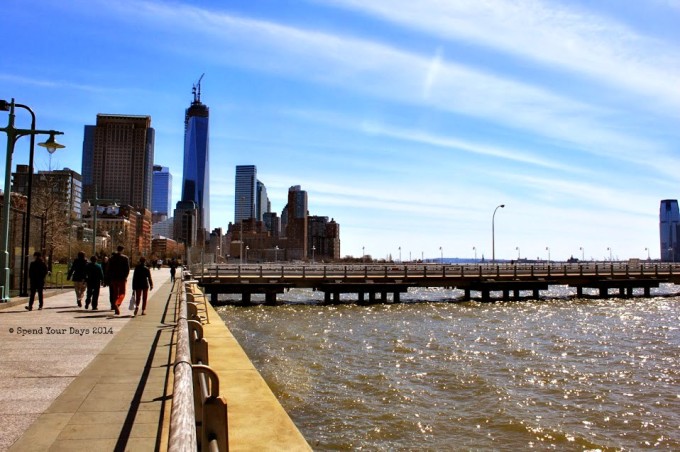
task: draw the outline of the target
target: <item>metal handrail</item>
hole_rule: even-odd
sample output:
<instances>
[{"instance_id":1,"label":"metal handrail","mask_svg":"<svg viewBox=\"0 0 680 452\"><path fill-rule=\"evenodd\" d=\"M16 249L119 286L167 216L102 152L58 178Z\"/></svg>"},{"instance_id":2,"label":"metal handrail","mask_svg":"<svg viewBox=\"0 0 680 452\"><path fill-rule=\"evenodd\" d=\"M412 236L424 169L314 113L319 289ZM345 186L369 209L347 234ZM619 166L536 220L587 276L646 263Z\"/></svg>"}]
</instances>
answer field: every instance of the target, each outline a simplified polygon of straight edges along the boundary
<instances>
[{"instance_id":1,"label":"metal handrail","mask_svg":"<svg viewBox=\"0 0 680 452\"><path fill-rule=\"evenodd\" d=\"M169 444L167 449L172 452L187 451L195 452L197 448L196 425L196 417L194 409L193 376L193 370L191 359L189 337L189 330L187 320L186 294L184 289L184 285L180 283L180 289L176 292L179 299L177 330L177 339L174 368L173 399L171 411Z\"/></svg>"},{"instance_id":2,"label":"metal handrail","mask_svg":"<svg viewBox=\"0 0 680 452\"><path fill-rule=\"evenodd\" d=\"M227 404L225 399L219 395L219 377L208 365L208 349L201 323L193 319L197 313L195 305L187 302L187 295L183 274L178 293L179 301L177 331L177 340L174 369L173 400L170 424L170 435L168 449L172 451L207 450L228 450Z\"/></svg>"}]
</instances>

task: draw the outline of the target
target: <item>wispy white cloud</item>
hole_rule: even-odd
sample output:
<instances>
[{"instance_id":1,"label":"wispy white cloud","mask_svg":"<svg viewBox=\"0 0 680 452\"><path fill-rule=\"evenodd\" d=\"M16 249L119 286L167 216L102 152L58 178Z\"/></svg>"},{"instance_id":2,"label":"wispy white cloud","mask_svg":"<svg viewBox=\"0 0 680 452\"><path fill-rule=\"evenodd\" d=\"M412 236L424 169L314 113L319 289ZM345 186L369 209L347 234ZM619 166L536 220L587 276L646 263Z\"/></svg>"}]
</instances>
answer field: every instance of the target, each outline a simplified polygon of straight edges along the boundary
<instances>
[{"instance_id":1,"label":"wispy white cloud","mask_svg":"<svg viewBox=\"0 0 680 452\"><path fill-rule=\"evenodd\" d=\"M647 155L664 154L665 150L652 141L638 138L620 130L610 130L608 119L614 112L550 92L543 87L534 86L444 60L442 53L434 58L405 51L383 44L343 35L337 35L260 20L245 18L191 6L148 1L130 2L107 2L104 7L118 12L124 21L131 17L145 22L146 26L180 31L179 36L191 36L203 45L194 50L212 62L226 65L241 64L260 71L273 71L281 75L327 84L395 102L427 107L483 119L489 122L553 138L596 154L618 159L634 160L641 152ZM449 10L441 11L439 25L459 10L484 20L482 11L477 8L466 10L463 4L453 2ZM492 0L490 4L502 8L493 15L515 17L520 13L500 0ZM431 17L423 13L425 7L406 6L406 1L402 6L413 13L414 20L422 21L423 26ZM380 11L388 4L374 1L369 6ZM533 20L538 21L541 15L524 5ZM167 41L168 51L172 52L176 42ZM520 33L513 28L507 32ZM439 11L433 2L433 11ZM428 97L423 96L424 86Z\"/></svg>"},{"instance_id":2,"label":"wispy white cloud","mask_svg":"<svg viewBox=\"0 0 680 452\"><path fill-rule=\"evenodd\" d=\"M654 107L665 105L669 111L677 112L680 101L680 92L676 89L680 82L680 51L676 46L641 34L614 19L569 5L539 0L489 0L485 1L449 0L445 2L434 0L413 1L409 0L317 0L320 2L352 9L450 40L461 40L495 48L507 53L597 79L603 86L614 84L652 98ZM678 0L668 0L668 6L678 7Z\"/></svg>"},{"instance_id":3,"label":"wispy white cloud","mask_svg":"<svg viewBox=\"0 0 680 452\"><path fill-rule=\"evenodd\" d=\"M431 91L434 84L439 74L442 62L442 49L440 46L437 50L432 60L426 75L423 85L423 98L427 100L431 98Z\"/></svg>"},{"instance_id":4,"label":"wispy white cloud","mask_svg":"<svg viewBox=\"0 0 680 452\"><path fill-rule=\"evenodd\" d=\"M29 85L37 87L55 89L67 89L93 93L100 93L122 91L130 91L130 89L118 89L109 87L105 87L88 84L84 84L74 83L70 81L35 78L26 76L6 73L0 73L0 81L21 85Z\"/></svg>"}]
</instances>

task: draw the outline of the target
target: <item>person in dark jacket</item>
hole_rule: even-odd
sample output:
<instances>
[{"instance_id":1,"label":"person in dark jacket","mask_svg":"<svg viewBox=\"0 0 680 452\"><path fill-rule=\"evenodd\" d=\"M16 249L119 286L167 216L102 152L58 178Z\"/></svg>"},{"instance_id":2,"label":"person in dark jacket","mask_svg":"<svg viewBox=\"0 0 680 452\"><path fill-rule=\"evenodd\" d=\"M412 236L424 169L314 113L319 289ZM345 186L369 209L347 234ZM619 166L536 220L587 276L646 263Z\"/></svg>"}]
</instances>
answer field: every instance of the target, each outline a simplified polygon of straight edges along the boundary
<instances>
[{"instance_id":1,"label":"person in dark jacket","mask_svg":"<svg viewBox=\"0 0 680 452\"><path fill-rule=\"evenodd\" d=\"M34 252L34 260L29 267L28 274L30 281L30 296L28 306L24 307L29 311L32 311L36 293L38 294L39 305L38 309L43 310L43 292L45 280L48 273L48 269L47 266L43 260L40 252Z\"/></svg>"},{"instance_id":2,"label":"person in dark jacket","mask_svg":"<svg viewBox=\"0 0 680 452\"><path fill-rule=\"evenodd\" d=\"M124 246L117 246L117 253L112 254L111 258L109 259L105 276L109 287L111 309L114 310L116 315L120 314L119 308L125 297L127 280L130 271L129 258L123 254Z\"/></svg>"},{"instance_id":3,"label":"person in dark jacket","mask_svg":"<svg viewBox=\"0 0 680 452\"><path fill-rule=\"evenodd\" d=\"M87 293L85 303L85 309L88 309L91 302L92 306L92 310L98 310L98 300L101 286L104 280L104 274L100 265L97 261L97 256L92 256L86 267L87 283Z\"/></svg>"},{"instance_id":4,"label":"person in dark jacket","mask_svg":"<svg viewBox=\"0 0 680 452\"><path fill-rule=\"evenodd\" d=\"M140 297L142 300L142 311L141 315L145 315L146 306L147 306L148 291L153 289L153 283L150 270L145 264L146 259L144 257L140 257L139 262L134 270L132 284L132 288L134 292L135 300L135 306L134 315L137 315L140 304Z\"/></svg>"},{"instance_id":5,"label":"person in dark jacket","mask_svg":"<svg viewBox=\"0 0 680 452\"><path fill-rule=\"evenodd\" d=\"M73 262L67 274L67 279L72 280L73 282L76 295L76 299L78 307L82 307L82 302L86 289L86 275L85 268L87 264L87 260L83 251L79 251L77 257Z\"/></svg>"}]
</instances>

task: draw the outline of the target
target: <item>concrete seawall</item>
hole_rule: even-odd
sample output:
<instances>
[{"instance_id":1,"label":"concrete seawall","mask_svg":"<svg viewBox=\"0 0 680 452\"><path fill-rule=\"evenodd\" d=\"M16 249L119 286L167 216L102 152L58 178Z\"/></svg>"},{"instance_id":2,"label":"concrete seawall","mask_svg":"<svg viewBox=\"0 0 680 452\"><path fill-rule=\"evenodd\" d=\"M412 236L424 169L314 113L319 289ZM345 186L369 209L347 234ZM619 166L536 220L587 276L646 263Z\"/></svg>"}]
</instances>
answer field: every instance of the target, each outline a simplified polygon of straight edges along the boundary
<instances>
[{"instance_id":1,"label":"concrete seawall","mask_svg":"<svg viewBox=\"0 0 680 452\"><path fill-rule=\"evenodd\" d=\"M310 451L310 447L234 337L211 305L207 303L208 314L211 322L203 325L204 336L208 343L210 367L219 375L221 394L228 400L229 447L230 451L247 450L263 451L267 450Z\"/></svg>"}]
</instances>

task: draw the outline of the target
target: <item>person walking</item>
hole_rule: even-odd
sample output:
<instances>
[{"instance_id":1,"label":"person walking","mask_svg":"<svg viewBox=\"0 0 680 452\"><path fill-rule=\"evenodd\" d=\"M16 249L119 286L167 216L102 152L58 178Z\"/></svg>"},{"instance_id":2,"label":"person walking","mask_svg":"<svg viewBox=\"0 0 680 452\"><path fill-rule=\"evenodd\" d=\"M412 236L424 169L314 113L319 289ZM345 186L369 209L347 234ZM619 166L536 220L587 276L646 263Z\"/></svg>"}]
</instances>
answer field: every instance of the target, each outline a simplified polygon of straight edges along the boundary
<instances>
[{"instance_id":1,"label":"person walking","mask_svg":"<svg viewBox=\"0 0 680 452\"><path fill-rule=\"evenodd\" d=\"M92 255L89 262L86 266L87 286L87 291L85 303L85 309L88 309L90 302L92 305L92 310L98 310L98 301L100 290L104 280L104 274L100 265L97 261L97 256Z\"/></svg>"},{"instance_id":2,"label":"person walking","mask_svg":"<svg viewBox=\"0 0 680 452\"><path fill-rule=\"evenodd\" d=\"M170 261L169 267L170 265L170 270L171 282L173 282L174 284L175 279L177 264L177 263L174 259Z\"/></svg>"},{"instance_id":3,"label":"person walking","mask_svg":"<svg viewBox=\"0 0 680 452\"><path fill-rule=\"evenodd\" d=\"M120 315L119 308L125 297L127 280L130 270L129 258L123 254L124 246L117 246L117 253L112 254L108 262L106 276L109 287L109 293L110 297L111 309L115 311L115 315Z\"/></svg>"},{"instance_id":4,"label":"person walking","mask_svg":"<svg viewBox=\"0 0 680 452\"><path fill-rule=\"evenodd\" d=\"M85 269L87 262L84 251L79 251L77 257L73 262L67 274L67 279L73 281L73 283L76 295L76 299L78 307L82 307L82 303L85 293L87 285L86 284L86 274Z\"/></svg>"},{"instance_id":5,"label":"person walking","mask_svg":"<svg viewBox=\"0 0 680 452\"><path fill-rule=\"evenodd\" d=\"M37 292L39 304L38 309L43 310L43 292L45 280L48 273L48 270L47 266L42 258L41 253L36 251L34 254L34 261L29 266L28 274L30 281L30 296L28 305L24 308L31 312L35 299L36 294Z\"/></svg>"},{"instance_id":6,"label":"person walking","mask_svg":"<svg viewBox=\"0 0 680 452\"><path fill-rule=\"evenodd\" d=\"M153 289L153 283L150 270L145 264L146 259L144 257L140 257L139 262L136 266L133 274L132 287L135 298L135 305L134 316L137 315L140 304L140 297L142 300L142 310L141 315L145 315L146 306L147 306L148 291Z\"/></svg>"}]
</instances>

